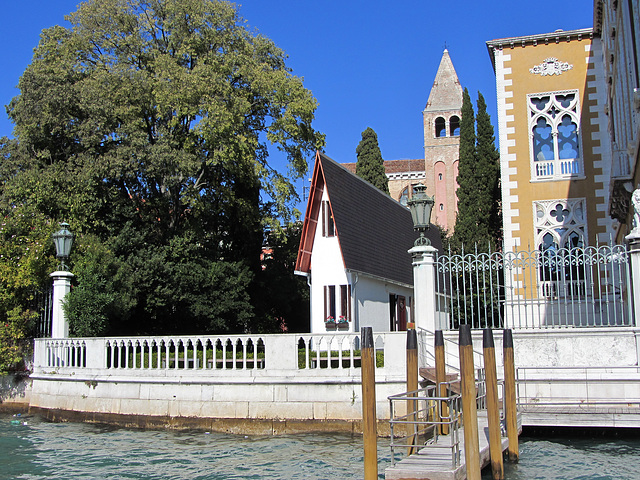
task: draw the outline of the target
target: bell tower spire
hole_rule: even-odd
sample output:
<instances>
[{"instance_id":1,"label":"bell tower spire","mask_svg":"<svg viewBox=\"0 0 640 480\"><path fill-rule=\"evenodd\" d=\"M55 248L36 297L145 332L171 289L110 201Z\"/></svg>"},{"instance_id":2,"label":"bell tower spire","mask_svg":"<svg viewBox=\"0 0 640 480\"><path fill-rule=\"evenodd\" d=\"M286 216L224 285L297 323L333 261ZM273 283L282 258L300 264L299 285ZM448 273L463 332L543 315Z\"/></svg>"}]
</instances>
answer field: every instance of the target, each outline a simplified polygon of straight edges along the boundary
<instances>
[{"instance_id":1,"label":"bell tower spire","mask_svg":"<svg viewBox=\"0 0 640 480\"><path fill-rule=\"evenodd\" d=\"M434 214L435 223L446 229L451 233L454 227L457 208L457 183L459 147L459 131L462 102L462 88L447 49L445 47L440 64L423 113L425 166L428 193L435 196Z\"/></svg>"}]
</instances>

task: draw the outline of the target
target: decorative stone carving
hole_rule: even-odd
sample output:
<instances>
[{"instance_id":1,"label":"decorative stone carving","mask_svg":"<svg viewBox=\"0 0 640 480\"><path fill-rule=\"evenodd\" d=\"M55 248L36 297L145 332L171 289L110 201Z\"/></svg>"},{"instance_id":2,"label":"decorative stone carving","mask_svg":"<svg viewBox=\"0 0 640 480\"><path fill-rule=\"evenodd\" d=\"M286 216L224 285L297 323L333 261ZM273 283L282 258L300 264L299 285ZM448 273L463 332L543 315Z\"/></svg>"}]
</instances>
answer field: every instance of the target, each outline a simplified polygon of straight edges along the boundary
<instances>
[{"instance_id":1,"label":"decorative stone carving","mask_svg":"<svg viewBox=\"0 0 640 480\"><path fill-rule=\"evenodd\" d=\"M631 199L632 193L625 188L625 183L629 182L628 180L614 179L613 181L612 190L610 198L610 216L621 223L627 223L627 217L631 204Z\"/></svg>"},{"instance_id":2,"label":"decorative stone carving","mask_svg":"<svg viewBox=\"0 0 640 480\"><path fill-rule=\"evenodd\" d=\"M635 189L632 195L632 203L634 211L633 214L633 218L631 235L636 237L640 236L640 186Z\"/></svg>"},{"instance_id":3,"label":"decorative stone carving","mask_svg":"<svg viewBox=\"0 0 640 480\"><path fill-rule=\"evenodd\" d=\"M557 58L553 57L549 57L540 64L533 67L529 70L531 74L538 74L542 76L551 75L559 75L573 68L573 66L567 62L560 62Z\"/></svg>"}]
</instances>

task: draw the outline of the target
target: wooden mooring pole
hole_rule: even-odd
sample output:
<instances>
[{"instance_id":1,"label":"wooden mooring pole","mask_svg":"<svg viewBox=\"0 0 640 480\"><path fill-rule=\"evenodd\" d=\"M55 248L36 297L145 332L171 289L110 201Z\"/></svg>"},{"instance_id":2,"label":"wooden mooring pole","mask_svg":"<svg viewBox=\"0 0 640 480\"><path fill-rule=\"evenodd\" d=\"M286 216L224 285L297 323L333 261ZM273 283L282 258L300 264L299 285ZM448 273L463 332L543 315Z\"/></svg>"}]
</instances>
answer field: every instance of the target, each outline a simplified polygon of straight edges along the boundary
<instances>
[{"instance_id":1,"label":"wooden mooring pole","mask_svg":"<svg viewBox=\"0 0 640 480\"><path fill-rule=\"evenodd\" d=\"M463 415L464 419L464 433L465 461L468 480L481 480L477 413L475 373L471 332L469 325L460 325L459 330L459 350Z\"/></svg>"},{"instance_id":2,"label":"wooden mooring pole","mask_svg":"<svg viewBox=\"0 0 640 480\"><path fill-rule=\"evenodd\" d=\"M493 334L491 328L486 328L483 332L483 351L485 374L487 417L488 421L490 457L493 480L503 480L504 474L500 418L498 392L495 351Z\"/></svg>"},{"instance_id":3,"label":"wooden mooring pole","mask_svg":"<svg viewBox=\"0 0 640 480\"><path fill-rule=\"evenodd\" d=\"M361 332L361 366L363 433L364 455L364 480L377 480L378 476L377 447L377 425L375 383L375 349L373 337L372 327L362 327Z\"/></svg>"},{"instance_id":4,"label":"wooden mooring pole","mask_svg":"<svg viewBox=\"0 0 640 480\"><path fill-rule=\"evenodd\" d=\"M435 357L435 371L437 390L437 396L442 397L448 397L448 389L445 383L447 381L446 376L446 370L445 351L443 334L442 330L436 330L435 333L434 343ZM443 418L448 418L449 415L447 403L446 401L441 401L440 404L437 421L441 422ZM449 434L449 429L448 425L442 424L440 426L440 434L445 435Z\"/></svg>"},{"instance_id":5,"label":"wooden mooring pole","mask_svg":"<svg viewBox=\"0 0 640 480\"><path fill-rule=\"evenodd\" d=\"M517 462L519 457L519 444L517 422L516 385L515 372L515 367L513 343L512 333L512 329L505 329L503 333L503 352L504 374L504 396L503 400L504 404L506 429L507 435L509 442L507 453L510 461Z\"/></svg>"},{"instance_id":6,"label":"wooden mooring pole","mask_svg":"<svg viewBox=\"0 0 640 480\"><path fill-rule=\"evenodd\" d=\"M414 398L417 394L418 384L418 363L417 340L417 334L415 329L407 329L406 358L407 392L412 392L408 395ZM417 442L416 434L417 430L416 420L417 400L407 400L407 428L408 450L408 454L411 455L417 451L415 446Z\"/></svg>"}]
</instances>

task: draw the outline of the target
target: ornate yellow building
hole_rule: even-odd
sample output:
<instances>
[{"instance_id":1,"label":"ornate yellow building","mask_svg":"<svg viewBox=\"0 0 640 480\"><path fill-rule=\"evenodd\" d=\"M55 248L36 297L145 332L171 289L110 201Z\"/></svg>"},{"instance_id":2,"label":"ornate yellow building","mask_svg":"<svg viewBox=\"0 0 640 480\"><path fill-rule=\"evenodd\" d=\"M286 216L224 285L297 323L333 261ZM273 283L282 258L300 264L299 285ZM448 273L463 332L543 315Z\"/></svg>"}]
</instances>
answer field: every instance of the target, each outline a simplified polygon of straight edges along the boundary
<instances>
[{"instance_id":1,"label":"ornate yellow building","mask_svg":"<svg viewBox=\"0 0 640 480\"><path fill-rule=\"evenodd\" d=\"M594 36L592 28L500 39L487 42L496 75L504 237L504 251L523 250L554 250L608 242L614 232L613 221L608 214L611 153L605 110L606 92L600 40Z\"/></svg>"}]
</instances>

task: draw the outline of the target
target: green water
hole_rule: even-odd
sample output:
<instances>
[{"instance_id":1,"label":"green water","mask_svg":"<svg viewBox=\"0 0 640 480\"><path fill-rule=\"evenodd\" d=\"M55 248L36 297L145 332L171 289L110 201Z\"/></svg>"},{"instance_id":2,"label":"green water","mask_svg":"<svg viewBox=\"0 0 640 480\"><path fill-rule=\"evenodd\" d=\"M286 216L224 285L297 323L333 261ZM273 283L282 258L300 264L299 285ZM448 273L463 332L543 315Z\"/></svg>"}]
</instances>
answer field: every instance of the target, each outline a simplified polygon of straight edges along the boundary
<instances>
[{"instance_id":1,"label":"green water","mask_svg":"<svg viewBox=\"0 0 640 480\"><path fill-rule=\"evenodd\" d=\"M122 429L100 425L69 423L51 423L32 418L0 415L0 479L298 479L363 479L362 439L358 436L315 434L270 437L225 435L202 432L184 432ZM521 460L517 465L506 465L506 480L555 479L640 479L640 431L637 437L629 439L558 438L554 440L537 438L523 438L520 446ZM384 478L384 470L390 463L388 440L379 439L380 478ZM484 471L483 479L491 478L490 472Z\"/></svg>"}]
</instances>

